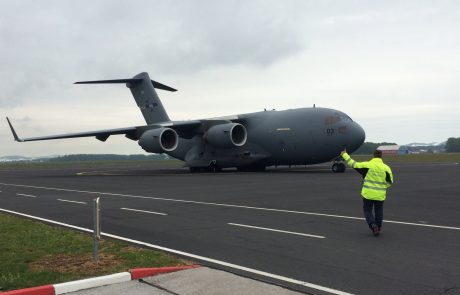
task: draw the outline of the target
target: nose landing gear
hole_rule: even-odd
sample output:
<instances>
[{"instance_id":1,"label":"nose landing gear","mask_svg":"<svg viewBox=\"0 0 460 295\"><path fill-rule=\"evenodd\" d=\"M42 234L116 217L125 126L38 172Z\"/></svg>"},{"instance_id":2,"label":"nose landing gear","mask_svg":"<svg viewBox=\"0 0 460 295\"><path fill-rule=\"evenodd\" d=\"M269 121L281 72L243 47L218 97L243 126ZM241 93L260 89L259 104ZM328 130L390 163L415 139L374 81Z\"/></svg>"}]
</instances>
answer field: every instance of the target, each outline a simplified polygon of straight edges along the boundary
<instances>
[{"instance_id":1,"label":"nose landing gear","mask_svg":"<svg viewBox=\"0 0 460 295\"><path fill-rule=\"evenodd\" d=\"M341 173L345 172L346 168L346 165L343 163L341 158L338 158L334 160L334 164L332 166L332 171L335 173Z\"/></svg>"}]
</instances>

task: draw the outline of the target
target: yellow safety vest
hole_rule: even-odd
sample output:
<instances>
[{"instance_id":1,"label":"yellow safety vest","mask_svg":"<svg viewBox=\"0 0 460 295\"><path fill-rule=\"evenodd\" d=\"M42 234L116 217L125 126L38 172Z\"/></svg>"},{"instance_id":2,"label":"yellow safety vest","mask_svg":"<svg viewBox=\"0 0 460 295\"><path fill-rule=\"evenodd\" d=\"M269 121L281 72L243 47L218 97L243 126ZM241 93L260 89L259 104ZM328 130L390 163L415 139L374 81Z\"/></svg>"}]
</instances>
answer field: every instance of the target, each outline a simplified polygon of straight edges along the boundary
<instances>
[{"instance_id":1,"label":"yellow safety vest","mask_svg":"<svg viewBox=\"0 0 460 295\"><path fill-rule=\"evenodd\" d=\"M386 199L386 192L387 188L393 184L393 175L390 167L383 163L382 158L374 158L367 162L357 162L350 157L347 153L343 153L342 157L347 163L348 166L355 169L363 169L367 170L363 181L363 185L361 194L365 199L383 201Z\"/></svg>"}]
</instances>

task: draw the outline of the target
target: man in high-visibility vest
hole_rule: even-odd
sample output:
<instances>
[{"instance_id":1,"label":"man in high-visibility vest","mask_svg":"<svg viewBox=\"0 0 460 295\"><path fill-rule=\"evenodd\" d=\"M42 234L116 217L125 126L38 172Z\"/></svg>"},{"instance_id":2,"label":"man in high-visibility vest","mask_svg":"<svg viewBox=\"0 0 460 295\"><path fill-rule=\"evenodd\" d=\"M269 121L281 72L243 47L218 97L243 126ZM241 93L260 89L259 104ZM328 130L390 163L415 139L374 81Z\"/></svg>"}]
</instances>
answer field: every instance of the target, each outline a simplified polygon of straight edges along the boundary
<instances>
[{"instance_id":1,"label":"man in high-visibility vest","mask_svg":"<svg viewBox=\"0 0 460 295\"><path fill-rule=\"evenodd\" d=\"M379 149L374 151L374 158L367 162L357 162L350 157L345 149L341 154L342 157L346 162L348 166L358 171L363 177L363 184L361 192L363 199L363 209L365 218L374 236L378 236L382 227L383 213L383 204L386 198L386 191L393 183L393 175L389 166L382 161L382 153ZM372 212L374 208L375 216Z\"/></svg>"}]
</instances>

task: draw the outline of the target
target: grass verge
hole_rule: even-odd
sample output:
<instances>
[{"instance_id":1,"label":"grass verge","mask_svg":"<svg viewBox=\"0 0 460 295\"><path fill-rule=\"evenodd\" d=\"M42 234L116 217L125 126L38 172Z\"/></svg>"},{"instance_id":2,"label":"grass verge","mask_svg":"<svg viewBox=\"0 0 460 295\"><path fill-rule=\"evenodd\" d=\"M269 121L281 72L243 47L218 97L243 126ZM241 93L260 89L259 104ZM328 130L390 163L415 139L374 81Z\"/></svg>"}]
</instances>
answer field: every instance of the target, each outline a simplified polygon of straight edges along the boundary
<instances>
[{"instance_id":1,"label":"grass verge","mask_svg":"<svg viewBox=\"0 0 460 295\"><path fill-rule=\"evenodd\" d=\"M6 214L0 214L0 291L4 291L42 285L51 284L126 271L131 268L140 267L153 267L187 265L192 263L161 252L133 246L125 242L113 240L101 240L100 245L100 261L97 265L92 259L92 237L86 233L82 233L29 220Z\"/></svg>"}]
</instances>

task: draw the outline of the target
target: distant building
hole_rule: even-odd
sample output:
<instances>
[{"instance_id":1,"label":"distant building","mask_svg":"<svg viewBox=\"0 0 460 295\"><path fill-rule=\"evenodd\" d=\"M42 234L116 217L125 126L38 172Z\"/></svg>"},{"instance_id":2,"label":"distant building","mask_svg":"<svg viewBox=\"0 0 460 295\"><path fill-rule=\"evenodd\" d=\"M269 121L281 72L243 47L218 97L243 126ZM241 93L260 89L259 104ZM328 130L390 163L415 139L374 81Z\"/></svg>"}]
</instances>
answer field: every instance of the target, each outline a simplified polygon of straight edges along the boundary
<instances>
[{"instance_id":1,"label":"distant building","mask_svg":"<svg viewBox=\"0 0 460 295\"><path fill-rule=\"evenodd\" d=\"M377 149L382 151L382 154L387 155L396 155L409 154L409 151L407 147L399 145L385 145L383 146L379 146Z\"/></svg>"}]
</instances>

